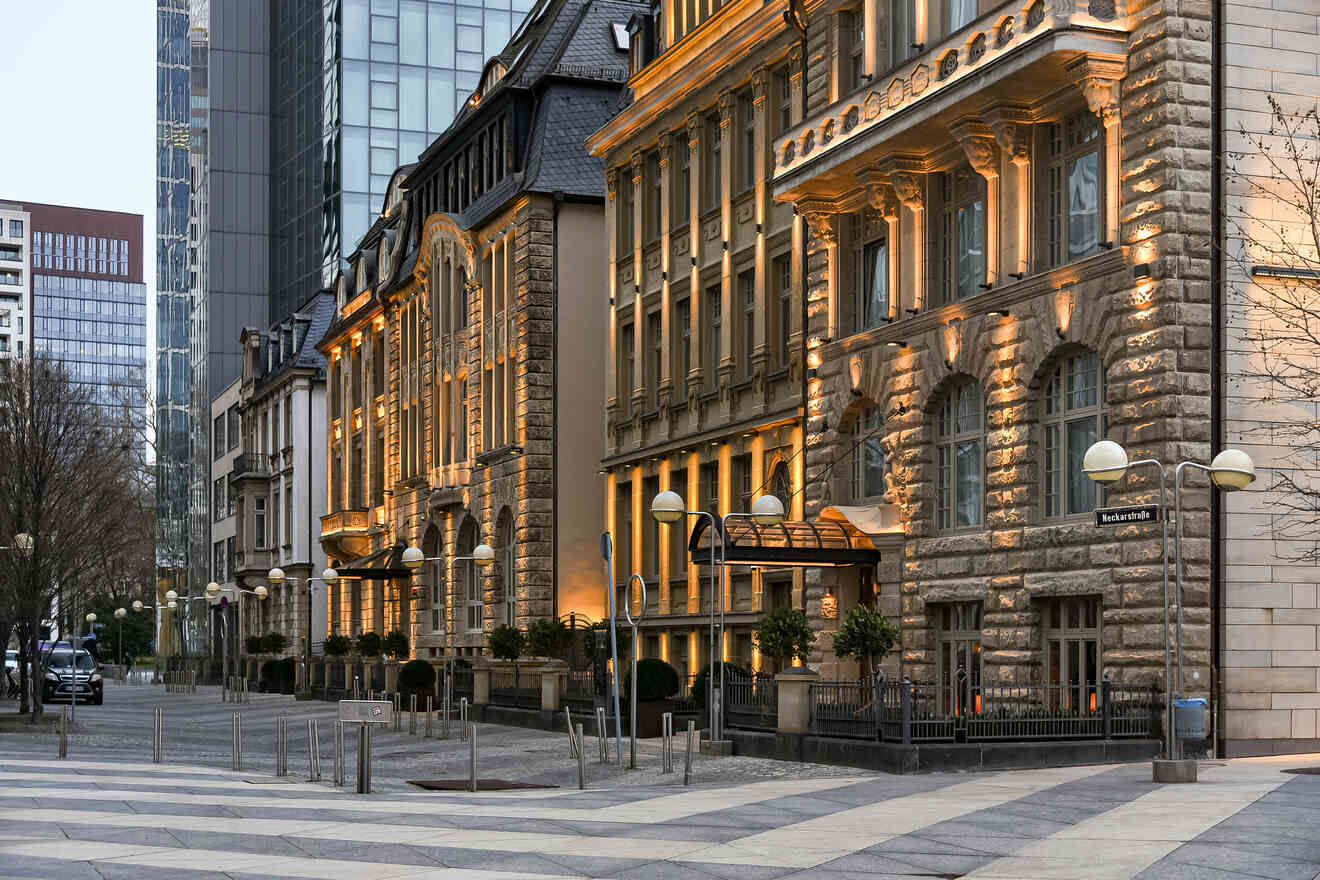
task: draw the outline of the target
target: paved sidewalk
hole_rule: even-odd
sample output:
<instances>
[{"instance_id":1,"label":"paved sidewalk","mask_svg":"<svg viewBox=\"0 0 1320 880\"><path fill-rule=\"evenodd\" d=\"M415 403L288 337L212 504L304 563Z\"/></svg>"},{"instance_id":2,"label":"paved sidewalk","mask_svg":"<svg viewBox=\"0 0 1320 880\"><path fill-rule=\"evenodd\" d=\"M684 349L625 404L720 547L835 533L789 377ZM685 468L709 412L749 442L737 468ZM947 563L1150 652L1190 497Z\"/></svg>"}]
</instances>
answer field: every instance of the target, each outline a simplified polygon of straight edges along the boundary
<instances>
[{"instance_id":1,"label":"paved sidewalk","mask_svg":"<svg viewBox=\"0 0 1320 880\"><path fill-rule=\"evenodd\" d=\"M1149 782L1149 765L1094 766L994 773L885 776L783 763L779 778L764 777L750 759L703 759L693 787L652 771L608 771L594 763L590 791L562 788L500 793L420 792L401 783L410 765L371 795L358 796L324 783L273 780L268 771L229 772L228 751L207 739L214 722L185 718L184 704L169 702L167 761L190 747L224 758L223 765L146 763L136 721L119 744L112 732L80 734L67 761L56 760L49 736L0 736L0 877L120 878L456 878L490 880L604 877L625 880L891 880L903 878L1222 880L1317 878L1320 866L1320 777L1280 772L1320 762L1318 755L1203 763L1197 785L1160 787ZM563 769L562 736L485 727L481 736L500 745L504 775L553 777ZM405 766L424 748L441 769L460 745L415 740L407 748L384 736ZM377 777L390 764L378 742ZM80 707L91 731L103 722ZM149 692L119 705L158 698ZM271 697L270 716L282 707Z\"/></svg>"}]
</instances>

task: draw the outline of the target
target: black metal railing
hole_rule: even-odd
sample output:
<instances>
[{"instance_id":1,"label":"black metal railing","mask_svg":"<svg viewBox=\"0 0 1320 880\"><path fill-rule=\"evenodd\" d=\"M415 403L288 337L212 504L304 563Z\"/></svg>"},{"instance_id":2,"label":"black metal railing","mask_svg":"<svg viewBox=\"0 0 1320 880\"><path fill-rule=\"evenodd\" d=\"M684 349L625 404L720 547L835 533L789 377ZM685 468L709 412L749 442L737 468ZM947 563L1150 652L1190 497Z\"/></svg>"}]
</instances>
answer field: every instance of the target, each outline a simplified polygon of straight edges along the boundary
<instances>
[{"instance_id":1,"label":"black metal railing","mask_svg":"<svg viewBox=\"0 0 1320 880\"><path fill-rule=\"evenodd\" d=\"M337 660L328 661L329 673L329 687L333 689L341 691L345 689L345 683L344 664Z\"/></svg>"},{"instance_id":2,"label":"black metal railing","mask_svg":"<svg viewBox=\"0 0 1320 880\"><path fill-rule=\"evenodd\" d=\"M595 705L596 687L593 670L589 668L582 670L571 670L566 674L564 691L561 700L562 706L570 708L575 712L591 714Z\"/></svg>"},{"instance_id":3,"label":"black metal railing","mask_svg":"<svg viewBox=\"0 0 1320 880\"><path fill-rule=\"evenodd\" d=\"M474 694L474 672L470 667L454 666L451 667L453 679L452 694L455 701L465 697L472 701Z\"/></svg>"},{"instance_id":4,"label":"black metal railing","mask_svg":"<svg viewBox=\"0 0 1320 880\"><path fill-rule=\"evenodd\" d=\"M530 673L515 669L511 671L491 671L490 676L490 701L492 705L530 709L539 709L541 705L541 673Z\"/></svg>"},{"instance_id":5,"label":"black metal railing","mask_svg":"<svg viewBox=\"0 0 1320 880\"><path fill-rule=\"evenodd\" d=\"M742 729L774 731L778 725L778 697L775 677L769 674L741 675L727 671L724 683L724 713L727 726Z\"/></svg>"},{"instance_id":6,"label":"black metal railing","mask_svg":"<svg viewBox=\"0 0 1320 880\"><path fill-rule=\"evenodd\" d=\"M1095 739L1155 736L1158 711L1156 690L1148 685L1116 685L1104 680L1100 685L990 685L966 686L887 681L882 679L871 682L819 682L810 686L810 732L817 735L862 738L904 743Z\"/></svg>"}]
</instances>

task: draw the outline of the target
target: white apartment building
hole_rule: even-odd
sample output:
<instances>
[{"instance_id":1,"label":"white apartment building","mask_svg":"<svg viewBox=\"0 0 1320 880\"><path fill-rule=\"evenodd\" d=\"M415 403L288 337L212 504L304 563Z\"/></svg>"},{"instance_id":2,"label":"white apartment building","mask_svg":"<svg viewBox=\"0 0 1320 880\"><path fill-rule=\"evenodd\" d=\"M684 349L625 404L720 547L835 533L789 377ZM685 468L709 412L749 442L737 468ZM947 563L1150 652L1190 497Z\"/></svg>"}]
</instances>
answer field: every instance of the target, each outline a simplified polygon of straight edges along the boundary
<instances>
[{"instance_id":1,"label":"white apartment building","mask_svg":"<svg viewBox=\"0 0 1320 880\"><path fill-rule=\"evenodd\" d=\"M0 358L23 356L31 351L31 276L28 263L30 254L31 224L30 214L20 206L0 203Z\"/></svg>"}]
</instances>

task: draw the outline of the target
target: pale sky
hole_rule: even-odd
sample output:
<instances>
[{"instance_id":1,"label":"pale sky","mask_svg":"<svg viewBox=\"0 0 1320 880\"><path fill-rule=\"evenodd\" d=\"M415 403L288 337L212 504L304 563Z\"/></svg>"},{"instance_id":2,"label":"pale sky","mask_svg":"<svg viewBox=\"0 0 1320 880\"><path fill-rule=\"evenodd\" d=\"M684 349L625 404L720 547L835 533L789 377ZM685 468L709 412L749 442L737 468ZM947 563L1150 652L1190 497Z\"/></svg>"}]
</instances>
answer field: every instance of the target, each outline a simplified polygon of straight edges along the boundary
<instances>
[{"instance_id":1,"label":"pale sky","mask_svg":"<svg viewBox=\"0 0 1320 880\"><path fill-rule=\"evenodd\" d=\"M39 202L134 213L143 215L149 352L154 352L155 190L155 0L0 0L6 38L0 57L0 80L3 84L5 131L0 137L0 200Z\"/></svg>"}]
</instances>

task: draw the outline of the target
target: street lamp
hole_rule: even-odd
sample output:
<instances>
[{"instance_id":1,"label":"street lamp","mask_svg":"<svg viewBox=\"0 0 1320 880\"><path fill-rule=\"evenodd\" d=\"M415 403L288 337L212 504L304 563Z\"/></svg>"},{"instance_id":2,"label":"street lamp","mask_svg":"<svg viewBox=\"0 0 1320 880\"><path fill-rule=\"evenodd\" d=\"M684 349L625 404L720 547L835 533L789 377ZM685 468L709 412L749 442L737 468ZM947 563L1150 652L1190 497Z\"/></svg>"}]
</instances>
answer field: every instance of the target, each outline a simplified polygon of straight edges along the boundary
<instances>
[{"instance_id":1,"label":"street lamp","mask_svg":"<svg viewBox=\"0 0 1320 880\"><path fill-rule=\"evenodd\" d=\"M124 619L127 615L127 610L122 607L118 607L113 613L114 618L116 619L118 632L117 637L117 654L116 658L117 664L122 667L122 624Z\"/></svg>"},{"instance_id":2,"label":"street lamp","mask_svg":"<svg viewBox=\"0 0 1320 880\"><path fill-rule=\"evenodd\" d=\"M1181 500L1182 472L1186 468L1207 472L1215 486L1226 491L1244 489L1256 478L1254 463L1247 453L1236 449L1225 449L1216 455L1209 466L1187 460L1175 465L1175 587L1177 614L1175 637L1177 649L1177 672L1175 681L1171 667L1169 637L1168 516L1162 515L1163 608L1165 675L1165 756L1167 760L1180 760L1182 756L1181 742L1175 735L1173 716L1175 688L1180 694L1184 684L1182 643L1183 607L1181 552L1182 531ZM1090 446L1083 458L1083 472L1097 483L1113 483L1122 479L1130 468L1142 466L1158 468L1160 483L1160 506L1164 507L1166 500L1165 467L1155 458L1130 462L1126 451L1115 441L1100 440Z\"/></svg>"},{"instance_id":3,"label":"street lamp","mask_svg":"<svg viewBox=\"0 0 1320 880\"><path fill-rule=\"evenodd\" d=\"M20 532L14 535L13 544L9 546L0 546L1 550L12 550L17 552L25 558L30 557L34 547L34 538L28 533L24 532Z\"/></svg>"},{"instance_id":4,"label":"street lamp","mask_svg":"<svg viewBox=\"0 0 1320 880\"><path fill-rule=\"evenodd\" d=\"M708 704L711 714L711 740L716 743L722 739L722 700L725 678L725 664L723 660L724 632L724 596L717 586L715 554L715 537L712 533L710 548L710 656L711 672L708 678ZM723 552L727 521L732 518L750 518L759 525L768 526L781 524L785 516L785 509L781 500L774 495L762 495L755 499L750 513L728 513L719 520L719 543ZM688 516L706 517L715 531L717 518L711 512L688 510L683 497L671 489L657 494L651 504L652 515L660 524L671 525ZM720 661L718 701L716 697L714 664L718 655ZM716 595L719 591L718 606L718 627L716 615Z\"/></svg>"},{"instance_id":5,"label":"street lamp","mask_svg":"<svg viewBox=\"0 0 1320 880\"><path fill-rule=\"evenodd\" d=\"M491 546L483 542L474 548L471 555L448 557L441 556L433 557L426 557L421 549L414 546L406 547L401 556L401 563L412 572L418 571L426 561L447 561L447 577L450 584L453 579L453 563L457 561L471 561L480 566L485 567L495 563L495 551ZM441 621L443 626L445 622L442 614Z\"/></svg>"}]
</instances>

